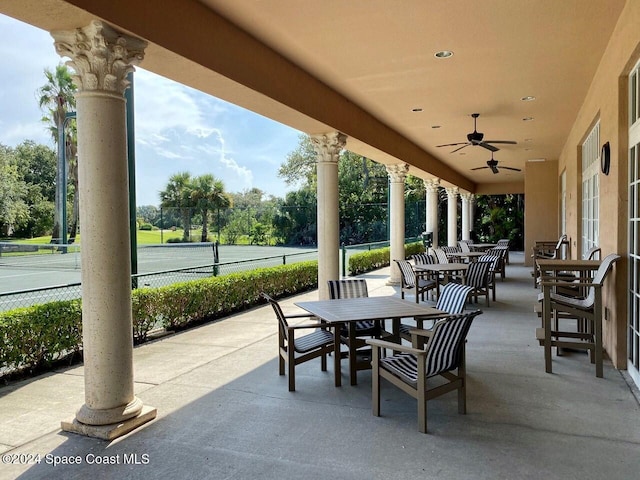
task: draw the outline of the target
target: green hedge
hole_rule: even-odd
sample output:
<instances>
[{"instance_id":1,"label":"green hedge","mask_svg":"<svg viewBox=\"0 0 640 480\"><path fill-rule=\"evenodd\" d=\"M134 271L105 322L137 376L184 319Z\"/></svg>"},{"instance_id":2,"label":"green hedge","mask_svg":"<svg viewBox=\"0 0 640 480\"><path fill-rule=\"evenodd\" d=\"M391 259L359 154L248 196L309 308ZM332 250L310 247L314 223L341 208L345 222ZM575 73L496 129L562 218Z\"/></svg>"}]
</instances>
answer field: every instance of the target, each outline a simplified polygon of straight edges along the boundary
<instances>
[{"instance_id":1,"label":"green hedge","mask_svg":"<svg viewBox=\"0 0 640 480\"><path fill-rule=\"evenodd\" d=\"M152 328L161 327L172 330L207 321L239 311L261 302L260 293L265 292L276 297L303 291L317 286L318 265L316 260L269 268L263 268L240 273L181 283L159 288L147 288L137 289L132 292L133 336L136 343L143 342ZM55 361L81 350L82 313L80 299L71 301L54 302L0 313L0 377L15 371L34 371L43 369Z\"/></svg>"},{"instance_id":2,"label":"green hedge","mask_svg":"<svg viewBox=\"0 0 640 480\"><path fill-rule=\"evenodd\" d=\"M80 300L54 302L0 313L0 369L21 369L34 371L52 363L56 360L79 351L81 344L81 304Z\"/></svg>"},{"instance_id":3,"label":"green hedge","mask_svg":"<svg viewBox=\"0 0 640 480\"><path fill-rule=\"evenodd\" d=\"M390 265L390 247L385 247L351 255L348 262L350 275L353 276ZM412 255L425 252L423 242L416 242L405 245L405 258L409 258Z\"/></svg>"}]
</instances>

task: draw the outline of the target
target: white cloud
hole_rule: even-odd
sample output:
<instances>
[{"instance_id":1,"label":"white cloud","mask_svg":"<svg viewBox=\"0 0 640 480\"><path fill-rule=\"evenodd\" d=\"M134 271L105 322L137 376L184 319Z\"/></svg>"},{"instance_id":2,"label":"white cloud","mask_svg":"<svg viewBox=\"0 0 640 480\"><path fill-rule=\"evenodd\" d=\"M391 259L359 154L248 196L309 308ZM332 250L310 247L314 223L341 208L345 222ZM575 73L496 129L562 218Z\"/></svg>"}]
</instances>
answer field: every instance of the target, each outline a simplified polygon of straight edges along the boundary
<instances>
[{"instance_id":1,"label":"white cloud","mask_svg":"<svg viewBox=\"0 0 640 480\"><path fill-rule=\"evenodd\" d=\"M227 190L232 192L258 187L270 194L284 196L287 187L277 176L278 166L286 159L286 154L296 148L298 132L213 97L176 83L138 67L134 76L136 143L136 187L139 204L158 204L158 192L164 188L171 174L188 170L193 176L211 173L223 181ZM41 122L42 113L38 107L36 90L45 84L44 68L53 69L65 60L56 55L50 33L35 28L0 14L0 144L15 146L28 139L54 147L47 126Z\"/></svg>"}]
</instances>

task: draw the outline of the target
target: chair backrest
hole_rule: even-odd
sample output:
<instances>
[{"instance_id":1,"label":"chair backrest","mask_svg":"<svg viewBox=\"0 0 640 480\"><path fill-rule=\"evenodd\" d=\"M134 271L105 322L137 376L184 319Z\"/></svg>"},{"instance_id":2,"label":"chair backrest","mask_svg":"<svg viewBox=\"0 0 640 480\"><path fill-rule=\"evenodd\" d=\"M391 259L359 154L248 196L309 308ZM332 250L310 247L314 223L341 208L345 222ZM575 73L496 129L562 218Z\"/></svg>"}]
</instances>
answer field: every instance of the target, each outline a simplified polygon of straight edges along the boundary
<instances>
[{"instance_id":1,"label":"chair backrest","mask_svg":"<svg viewBox=\"0 0 640 480\"><path fill-rule=\"evenodd\" d=\"M401 273L402 283L402 288L411 288L415 287L415 273L411 265L408 261L404 260L395 260L396 264L397 263Z\"/></svg>"},{"instance_id":2,"label":"chair backrest","mask_svg":"<svg viewBox=\"0 0 640 480\"><path fill-rule=\"evenodd\" d=\"M411 257L414 261L416 265L427 264L433 264L437 263L435 259L432 255L424 253L418 253L420 254L415 254Z\"/></svg>"},{"instance_id":3,"label":"chair backrest","mask_svg":"<svg viewBox=\"0 0 640 480\"><path fill-rule=\"evenodd\" d=\"M460 241L458 242L461 252L466 253L470 253L471 251L471 250L467 241Z\"/></svg>"},{"instance_id":4,"label":"chair backrest","mask_svg":"<svg viewBox=\"0 0 640 480\"><path fill-rule=\"evenodd\" d=\"M467 302L469 294L475 289L471 286L460 284L453 282L449 282L441 288L440 294L435 308L453 315L462 313Z\"/></svg>"},{"instance_id":5,"label":"chair backrest","mask_svg":"<svg viewBox=\"0 0 640 480\"><path fill-rule=\"evenodd\" d=\"M478 261L469 264L466 277L466 285L474 287L486 287L488 280L488 276L493 263L487 262Z\"/></svg>"},{"instance_id":6,"label":"chair backrest","mask_svg":"<svg viewBox=\"0 0 640 480\"><path fill-rule=\"evenodd\" d=\"M497 255L488 254L478 257L477 260L479 262L486 262L490 263L490 271L494 272L498 272L499 264L501 257Z\"/></svg>"},{"instance_id":7,"label":"chair backrest","mask_svg":"<svg viewBox=\"0 0 640 480\"><path fill-rule=\"evenodd\" d=\"M584 258L586 260L596 260L600 258L601 250L599 247L592 247L585 253Z\"/></svg>"},{"instance_id":8,"label":"chair backrest","mask_svg":"<svg viewBox=\"0 0 640 480\"><path fill-rule=\"evenodd\" d=\"M279 329L282 337L288 340L288 323L280 306L279 303L270 296L264 292L260 294L272 307L276 315L279 325Z\"/></svg>"},{"instance_id":9,"label":"chair backrest","mask_svg":"<svg viewBox=\"0 0 640 480\"><path fill-rule=\"evenodd\" d=\"M336 299L355 298L368 297L368 293L367 284L365 279L343 279L339 280L329 280L328 283L330 299Z\"/></svg>"},{"instance_id":10,"label":"chair backrest","mask_svg":"<svg viewBox=\"0 0 640 480\"><path fill-rule=\"evenodd\" d=\"M445 252L442 248L436 248L434 250L438 263L449 263L448 259Z\"/></svg>"},{"instance_id":11,"label":"chair backrest","mask_svg":"<svg viewBox=\"0 0 640 480\"><path fill-rule=\"evenodd\" d=\"M564 252L564 248L568 243L568 238L566 234L562 234L559 238L559 239L555 247L555 249L553 257L555 259L560 259L564 257L566 252Z\"/></svg>"},{"instance_id":12,"label":"chair backrest","mask_svg":"<svg viewBox=\"0 0 640 480\"><path fill-rule=\"evenodd\" d=\"M510 241L509 239L499 239L496 245L499 246L509 247Z\"/></svg>"},{"instance_id":13,"label":"chair backrest","mask_svg":"<svg viewBox=\"0 0 640 480\"><path fill-rule=\"evenodd\" d=\"M611 269L613 265L620 257L619 255L615 254L611 254L604 258L600 266L596 272L591 283L601 286L603 285L607 275ZM594 305L595 301L595 287L591 286L593 287L589 287L587 294L584 300L584 305L590 308Z\"/></svg>"},{"instance_id":14,"label":"chair backrest","mask_svg":"<svg viewBox=\"0 0 640 480\"><path fill-rule=\"evenodd\" d=\"M433 333L429 339L425 347L426 351L426 376L429 377L458 368L463 357L464 345L469 330L474 318L483 312L479 310L469 313L448 317L437 322L432 329Z\"/></svg>"}]
</instances>

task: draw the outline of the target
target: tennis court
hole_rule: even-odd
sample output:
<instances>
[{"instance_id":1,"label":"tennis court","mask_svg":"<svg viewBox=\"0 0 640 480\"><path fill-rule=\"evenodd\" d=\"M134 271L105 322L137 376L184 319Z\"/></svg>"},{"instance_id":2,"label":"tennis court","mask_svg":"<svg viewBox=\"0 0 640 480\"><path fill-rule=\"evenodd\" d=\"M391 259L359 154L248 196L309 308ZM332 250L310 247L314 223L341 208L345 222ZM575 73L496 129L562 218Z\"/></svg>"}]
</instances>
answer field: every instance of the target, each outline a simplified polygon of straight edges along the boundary
<instances>
[{"instance_id":1,"label":"tennis court","mask_svg":"<svg viewBox=\"0 0 640 480\"><path fill-rule=\"evenodd\" d=\"M81 248L77 245L70 245L64 249L59 246L43 245L36 251L3 253L0 257L0 293L4 293L80 282ZM212 275L212 268L203 268L214 264L214 251L212 243L196 243L178 244L146 245L137 248L138 274L146 274L176 269L183 269L194 272L194 278ZM282 265L284 255L288 264L290 262L317 259L317 250L310 248L258 246L256 245L220 245L218 249L221 274L253 268ZM232 269L229 263L243 262ZM111 254L118 255L118 251L114 250Z\"/></svg>"}]
</instances>

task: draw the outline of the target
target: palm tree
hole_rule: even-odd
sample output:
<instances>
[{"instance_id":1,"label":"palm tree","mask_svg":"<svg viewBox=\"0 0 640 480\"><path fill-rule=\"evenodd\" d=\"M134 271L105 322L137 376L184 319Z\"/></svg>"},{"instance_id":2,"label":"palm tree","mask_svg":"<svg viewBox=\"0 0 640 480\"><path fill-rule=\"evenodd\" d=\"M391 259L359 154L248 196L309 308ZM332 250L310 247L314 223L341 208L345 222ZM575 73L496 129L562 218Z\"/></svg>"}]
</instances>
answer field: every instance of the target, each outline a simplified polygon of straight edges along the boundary
<instances>
[{"instance_id":1,"label":"palm tree","mask_svg":"<svg viewBox=\"0 0 640 480\"><path fill-rule=\"evenodd\" d=\"M187 172L181 172L171 176L165 190L159 192L161 203L161 207L166 208L179 208L180 214L184 230L182 239L185 243L189 241L191 220L191 210L194 205L191 195L193 187L191 174Z\"/></svg>"},{"instance_id":2,"label":"palm tree","mask_svg":"<svg viewBox=\"0 0 640 480\"><path fill-rule=\"evenodd\" d=\"M201 212L202 218L202 225L201 242L206 242L208 235L208 219L209 211L218 208L226 208L231 206L231 198L224 190L224 185L222 181L217 179L210 173L194 178L192 186L191 198L195 203L195 207Z\"/></svg>"},{"instance_id":3,"label":"palm tree","mask_svg":"<svg viewBox=\"0 0 640 480\"><path fill-rule=\"evenodd\" d=\"M40 108L46 112L41 120L49 125L49 130L55 143L59 144L59 132L67 120L67 113L74 111L76 106L75 95L77 88L73 82L70 70L64 64L59 64L53 73L49 68L44 70L47 83L38 90L38 100ZM72 121L65 135L65 155L69 164L68 172L74 187L74 202L71 238L75 238L78 221L78 181L76 152L77 154L77 141L75 121ZM61 239L63 230L61 225L63 206L67 199L62 197L62 187L67 180L62 174L64 167L61 161L61 157L59 153L56 187L56 204L52 240ZM60 153L60 144L57 149Z\"/></svg>"}]
</instances>

